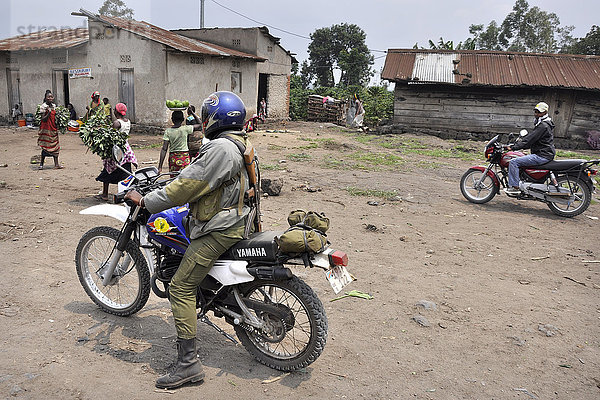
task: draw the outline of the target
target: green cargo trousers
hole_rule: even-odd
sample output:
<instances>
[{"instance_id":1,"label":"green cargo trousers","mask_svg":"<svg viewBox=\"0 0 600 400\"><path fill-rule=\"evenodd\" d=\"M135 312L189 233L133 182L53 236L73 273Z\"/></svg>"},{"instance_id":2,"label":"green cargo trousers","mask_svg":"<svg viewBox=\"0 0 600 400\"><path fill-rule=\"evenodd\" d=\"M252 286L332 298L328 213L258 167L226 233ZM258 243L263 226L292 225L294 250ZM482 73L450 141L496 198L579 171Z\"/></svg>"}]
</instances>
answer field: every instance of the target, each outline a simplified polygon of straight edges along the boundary
<instances>
[{"instance_id":1,"label":"green cargo trousers","mask_svg":"<svg viewBox=\"0 0 600 400\"><path fill-rule=\"evenodd\" d=\"M196 338L197 328L196 300L197 296L197 288L213 266L216 259L233 245L243 238L244 230L244 220L223 231L216 231L196 239L192 240L184 255L179 267L172 279L169 288L169 297L178 337L182 339L189 339Z\"/></svg>"}]
</instances>

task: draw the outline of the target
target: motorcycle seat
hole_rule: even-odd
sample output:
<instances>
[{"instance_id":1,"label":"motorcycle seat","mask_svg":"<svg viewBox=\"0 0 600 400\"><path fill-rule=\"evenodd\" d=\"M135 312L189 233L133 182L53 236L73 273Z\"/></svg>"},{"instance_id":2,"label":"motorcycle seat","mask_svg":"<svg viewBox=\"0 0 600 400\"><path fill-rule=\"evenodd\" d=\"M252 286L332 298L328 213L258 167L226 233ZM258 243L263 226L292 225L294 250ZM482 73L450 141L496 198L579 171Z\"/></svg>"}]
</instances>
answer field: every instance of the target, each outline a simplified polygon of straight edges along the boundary
<instances>
[{"instance_id":1,"label":"motorcycle seat","mask_svg":"<svg viewBox=\"0 0 600 400\"><path fill-rule=\"evenodd\" d=\"M277 259L278 247L274 237L280 236L284 232L276 231L266 231L252 234L248 239L244 239L238 242L223 254L220 259L254 261L273 261Z\"/></svg>"},{"instance_id":2,"label":"motorcycle seat","mask_svg":"<svg viewBox=\"0 0 600 400\"><path fill-rule=\"evenodd\" d=\"M528 168L532 168L548 170L561 171L568 170L577 167L587 161L582 159L567 159L565 160L554 160L544 164L540 165L527 167Z\"/></svg>"}]
</instances>

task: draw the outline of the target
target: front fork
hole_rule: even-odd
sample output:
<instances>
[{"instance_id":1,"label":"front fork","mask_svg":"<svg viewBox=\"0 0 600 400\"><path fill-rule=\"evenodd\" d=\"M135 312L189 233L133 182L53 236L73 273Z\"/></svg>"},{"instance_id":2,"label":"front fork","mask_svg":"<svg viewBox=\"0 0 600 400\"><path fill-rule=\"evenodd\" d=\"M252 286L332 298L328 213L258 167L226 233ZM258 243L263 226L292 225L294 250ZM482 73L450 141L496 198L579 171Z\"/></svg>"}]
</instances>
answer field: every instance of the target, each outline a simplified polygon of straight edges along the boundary
<instances>
[{"instance_id":1,"label":"front fork","mask_svg":"<svg viewBox=\"0 0 600 400\"><path fill-rule=\"evenodd\" d=\"M136 221L141 208L140 206L136 206L136 208L126 224L124 229L120 236L114 249L111 257L107 264L104 265L99 272L102 277L102 283L106 286L111 284L115 270L130 240L132 234L136 226ZM124 270L128 269L129 265L132 261L130 255L127 255L123 261L122 266Z\"/></svg>"}]
</instances>

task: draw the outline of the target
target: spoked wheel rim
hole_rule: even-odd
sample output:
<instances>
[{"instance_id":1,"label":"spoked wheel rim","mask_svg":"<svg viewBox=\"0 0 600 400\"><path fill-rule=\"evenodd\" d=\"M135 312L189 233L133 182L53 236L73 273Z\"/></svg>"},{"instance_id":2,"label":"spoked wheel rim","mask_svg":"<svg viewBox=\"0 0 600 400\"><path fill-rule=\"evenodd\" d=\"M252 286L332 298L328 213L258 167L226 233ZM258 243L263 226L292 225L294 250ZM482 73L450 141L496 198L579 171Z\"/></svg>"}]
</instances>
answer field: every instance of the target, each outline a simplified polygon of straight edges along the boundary
<instances>
[{"instance_id":1,"label":"spoked wheel rim","mask_svg":"<svg viewBox=\"0 0 600 400\"><path fill-rule=\"evenodd\" d=\"M479 170L471 170L464 175L461 183L461 187L463 194L469 201L476 202L484 202L490 200L496 193L497 188L492 178L486 174L483 181L479 182L483 174L483 172Z\"/></svg>"},{"instance_id":2,"label":"spoked wheel rim","mask_svg":"<svg viewBox=\"0 0 600 400\"><path fill-rule=\"evenodd\" d=\"M141 279L136 268L134 266L134 261L126 251L119 261L114 273L115 277L110 284L105 286L101 277L98 272L109 259L116 242L113 238L105 236L97 236L91 240L83 247L80 258L83 279L93 295L102 303L107 306L118 310L130 307L136 300L140 291Z\"/></svg>"},{"instance_id":3,"label":"spoked wheel rim","mask_svg":"<svg viewBox=\"0 0 600 400\"><path fill-rule=\"evenodd\" d=\"M283 320L271 314L258 312L254 315L266 323L268 332L249 332L248 337L255 345L257 349L271 357L281 360L293 359L305 352L314 334L307 306L303 303L301 299L286 288L270 285L261 285L246 296L253 300L273 304L289 313L288 317Z\"/></svg>"},{"instance_id":4,"label":"spoked wheel rim","mask_svg":"<svg viewBox=\"0 0 600 400\"><path fill-rule=\"evenodd\" d=\"M552 203L553 207L565 214L576 214L580 209L586 205L587 201L587 194L582 184L578 181L574 180L560 179L558 182L558 187L570 190L572 194L570 198L568 203L559 203L561 202Z\"/></svg>"}]
</instances>

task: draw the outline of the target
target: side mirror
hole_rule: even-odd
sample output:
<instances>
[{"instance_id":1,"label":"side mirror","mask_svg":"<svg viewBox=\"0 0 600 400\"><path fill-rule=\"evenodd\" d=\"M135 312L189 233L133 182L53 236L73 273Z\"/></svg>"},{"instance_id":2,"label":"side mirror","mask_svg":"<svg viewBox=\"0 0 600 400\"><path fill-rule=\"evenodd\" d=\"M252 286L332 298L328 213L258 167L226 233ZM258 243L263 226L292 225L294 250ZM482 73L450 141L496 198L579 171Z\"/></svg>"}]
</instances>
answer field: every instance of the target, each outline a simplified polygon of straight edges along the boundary
<instances>
[{"instance_id":1,"label":"side mirror","mask_svg":"<svg viewBox=\"0 0 600 400\"><path fill-rule=\"evenodd\" d=\"M524 129L520 131L519 134L522 137L526 136L528 133L529 132L525 129Z\"/></svg>"},{"instance_id":2,"label":"side mirror","mask_svg":"<svg viewBox=\"0 0 600 400\"><path fill-rule=\"evenodd\" d=\"M120 164L124 157L124 153L122 149L117 145L113 145L112 154L114 159Z\"/></svg>"}]
</instances>

